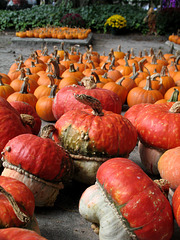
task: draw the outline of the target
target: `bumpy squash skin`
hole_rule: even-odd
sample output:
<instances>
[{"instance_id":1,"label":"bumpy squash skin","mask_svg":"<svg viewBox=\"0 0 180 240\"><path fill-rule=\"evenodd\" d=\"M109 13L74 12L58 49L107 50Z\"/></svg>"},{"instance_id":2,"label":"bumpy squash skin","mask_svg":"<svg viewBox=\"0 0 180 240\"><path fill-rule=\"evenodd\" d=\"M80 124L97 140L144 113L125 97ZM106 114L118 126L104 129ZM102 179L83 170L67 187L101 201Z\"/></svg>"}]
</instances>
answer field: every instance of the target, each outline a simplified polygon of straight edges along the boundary
<instances>
[{"instance_id":1,"label":"bumpy squash skin","mask_svg":"<svg viewBox=\"0 0 180 240\"><path fill-rule=\"evenodd\" d=\"M149 103L140 103L142 104L138 104L134 105L127 110L124 115L124 117L125 117L129 120L130 120L133 125L136 126L136 118L139 113L140 115L141 110L142 112L144 108L145 107L149 105Z\"/></svg>"},{"instance_id":2,"label":"bumpy squash skin","mask_svg":"<svg viewBox=\"0 0 180 240\"><path fill-rule=\"evenodd\" d=\"M53 142L50 138L45 139L31 134L22 134L10 140L6 145L4 149L3 159L9 163L16 166L21 166L21 170L22 169L42 179L55 182L61 180L67 173L71 164L68 156L64 150ZM9 150L7 151L7 147Z\"/></svg>"},{"instance_id":3,"label":"bumpy squash skin","mask_svg":"<svg viewBox=\"0 0 180 240\"><path fill-rule=\"evenodd\" d=\"M81 103L74 98L74 94L84 94L89 95L97 99L101 102L102 108L108 111L112 111L112 112L120 114L122 109L122 104L121 100L117 94L109 90L97 88L93 89L86 89L86 88L82 86L72 85L74 86L69 86L65 87L62 89L56 94L52 108L53 114L57 120L65 113L70 110L77 109L82 109L89 108L89 106L84 105L86 104Z\"/></svg>"},{"instance_id":4,"label":"bumpy squash skin","mask_svg":"<svg viewBox=\"0 0 180 240\"><path fill-rule=\"evenodd\" d=\"M140 139L142 143L160 150L165 150L179 146L180 146L180 124L179 126L180 118L180 114L178 113L173 113L169 112L170 107L171 109L172 103L165 103L163 104L158 104L146 106L142 112L137 116L136 121L136 128L138 132L139 139Z\"/></svg>"},{"instance_id":5,"label":"bumpy squash skin","mask_svg":"<svg viewBox=\"0 0 180 240\"><path fill-rule=\"evenodd\" d=\"M10 176L17 179L25 184L30 188L33 193L35 197L35 202L36 206L53 206L60 189L62 189L63 185L62 181L70 179L72 174L73 168L73 164L71 159L64 149L57 145L52 139L46 138L42 138L32 134L22 134L10 140L6 145L3 152L3 163L4 169L2 173L3 176Z\"/></svg>"},{"instance_id":6,"label":"bumpy squash skin","mask_svg":"<svg viewBox=\"0 0 180 240\"><path fill-rule=\"evenodd\" d=\"M4 229L0 229L0 239L3 240L28 240L26 239L35 240L47 240L47 239L43 237L36 233L36 232L25 229L18 228L12 227L10 228Z\"/></svg>"},{"instance_id":7,"label":"bumpy squash skin","mask_svg":"<svg viewBox=\"0 0 180 240\"><path fill-rule=\"evenodd\" d=\"M34 216L35 204L34 196L27 186L21 182L17 180L10 177L8 177L0 176L0 186L4 188L9 194L11 194L21 211L27 215L30 219L30 221L28 225L25 223L20 221L17 217L11 205L8 200L4 194L0 193L0 228L15 227L19 227L28 228L35 231L40 232L39 229L38 224Z\"/></svg>"},{"instance_id":8,"label":"bumpy squash skin","mask_svg":"<svg viewBox=\"0 0 180 240\"><path fill-rule=\"evenodd\" d=\"M175 191L173 196L172 201L173 212L178 225L180 228L180 184L177 189Z\"/></svg>"},{"instance_id":9,"label":"bumpy squash skin","mask_svg":"<svg viewBox=\"0 0 180 240\"><path fill-rule=\"evenodd\" d=\"M88 220L100 224L100 233L101 231L101 224L106 226L107 235L99 239L103 240L112 240L112 236L118 236L113 238L115 240L133 239L150 240L170 240L173 233L173 217L171 207L168 201L157 186L143 171L140 167L128 159L123 158L115 158L107 161L101 165L97 172L97 180L95 185L88 188L83 194L80 200L79 209L80 213ZM108 221L109 218L103 219L103 215L108 213L106 211L113 212L115 218L110 220L116 224L118 216L120 224L129 237L125 235L120 238L119 236L118 227L116 230L109 225L109 227L102 221ZM104 194L104 202L110 206L106 208L104 212L95 205L100 201L99 198ZM94 188L98 195L94 194Z\"/></svg>"},{"instance_id":10,"label":"bumpy squash skin","mask_svg":"<svg viewBox=\"0 0 180 240\"><path fill-rule=\"evenodd\" d=\"M96 156L94 157L126 156L133 150L136 144L137 140L137 133L133 125L127 119L122 116L109 111L103 110L104 116L97 116L93 115L91 109L85 109L83 110L73 110L66 113L56 122L55 127L57 130L54 135L55 141L59 142L71 153L91 157Z\"/></svg>"},{"instance_id":11,"label":"bumpy squash skin","mask_svg":"<svg viewBox=\"0 0 180 240\"><path fill-rule=\"evenodd\" d=\"M81 182L89 184L95 183L96 175L97 170L102 163L111 157L122 156L128 156L131 151L133 150L136 145L137 139L137 133L135 127L131 124L129 120L118 114L108 111L103 110L104 115L94 115L91 109L86 109L82 110L73 110L66 113L55 123L56 130L53 136L56 142L62 145L70 154L74 161L74 179Z\"/></svg>"},{"instance_id":12,"label":"bumpy squash skin","mask_svg":"<svg viewBox=\"0 0 180 240\"><path fill-rule=\"evenodd\" d=\"M35 123L32 129L31 129L33 134L38 135L39 132L41 127L41 120L40 118L33 107L29 104L24 102L18 101L13 101L15 102L10 102L11 106L17 110L20 114L28 114L34 117Z\"/></svg>"},{"instance_id":13,"label":"bumpy squash skin","mask_svg":"<svg viewBox=\"0 0 180 240\"><path fill-rule=\"evenodd\" d=\"M1 128L0 135L0 140L1 138L0 145L0 151L1 153L5 145L9 140L18 135L26 133L31 133L31 128L28 126L24 126L21 120L20 115L6 100L1 97L0 98L0 130Z\"/></svg>"}]
</instances>

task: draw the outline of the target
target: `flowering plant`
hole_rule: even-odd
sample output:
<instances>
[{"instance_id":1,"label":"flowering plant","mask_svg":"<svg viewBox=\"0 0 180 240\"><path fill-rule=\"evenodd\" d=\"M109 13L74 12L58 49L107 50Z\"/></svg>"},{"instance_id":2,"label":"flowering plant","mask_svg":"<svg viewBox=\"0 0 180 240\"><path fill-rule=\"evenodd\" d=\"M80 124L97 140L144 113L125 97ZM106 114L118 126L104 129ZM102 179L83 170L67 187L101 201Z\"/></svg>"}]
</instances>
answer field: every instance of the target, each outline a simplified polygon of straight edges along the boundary
<instances>
[{"instance_id":1,"label":"flowering plant","mask_svg":"<svg viewBox=\"0 0 180 240\"><path fill-rule=\"evenodd\" d=\"M83 27L85 23L83 19L80 14L72 13L68 13L66 14L62 17L60 21L63 26L74 27Z\"/></svg>"},{"instance_id":2,"label":"flowering plant","mask_svg":"<svg viewBox=\"0 0 180 240\"><path fill-rule=\"evenodd\" d=\"M120 15L113 15L107 19L105 24L103 25L106 27L115 28L120 29L126 27L127 25L126 19Z\"/></svg>"}]
</instances>

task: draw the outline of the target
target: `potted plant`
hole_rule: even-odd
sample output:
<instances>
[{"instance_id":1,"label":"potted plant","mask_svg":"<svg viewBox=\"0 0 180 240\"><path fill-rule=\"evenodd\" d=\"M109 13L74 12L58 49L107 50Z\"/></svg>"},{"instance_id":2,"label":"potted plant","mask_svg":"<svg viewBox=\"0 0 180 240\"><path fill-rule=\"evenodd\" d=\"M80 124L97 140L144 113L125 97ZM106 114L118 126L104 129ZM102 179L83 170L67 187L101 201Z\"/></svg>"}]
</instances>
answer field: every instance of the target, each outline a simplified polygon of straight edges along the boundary
<instances>
[{"instance_id":1,"label":"potted plant","mask_svg":"<svg viewBox=\"0 0 180 240\"><path fill-rule=\"evenodd\" d=\"M113 15L107 19L104 25L105 27L105 32L108 31L113 34L116 35L121 33L122 32L122 28L123 29L127 26L127 22L125 18L123 16L119 15L115 14L117 15Z\"/></svg>"}]
</instances>

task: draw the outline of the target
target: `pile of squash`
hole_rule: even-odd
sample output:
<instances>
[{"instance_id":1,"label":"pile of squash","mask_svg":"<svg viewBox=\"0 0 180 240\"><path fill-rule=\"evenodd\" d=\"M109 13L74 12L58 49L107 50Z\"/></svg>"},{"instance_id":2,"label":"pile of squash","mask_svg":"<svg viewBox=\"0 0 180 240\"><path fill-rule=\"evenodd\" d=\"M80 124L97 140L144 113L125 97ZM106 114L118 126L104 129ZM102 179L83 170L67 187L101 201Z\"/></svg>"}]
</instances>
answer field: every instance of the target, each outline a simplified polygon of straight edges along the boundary
<instances>
[{"instance_id":1,"label":"pile of squash","mask_svg":"<svg viewBox=\"0 0 180 240\"><path fill-rule=\"evenodd\" d=\"M21 56L11 65L7 74L0 72L0 107L1 167L0 186L4 188L0 195L18 193L13 188L16 180L23 190L28 192L19 194L27 197L32 209L26 210L25 206L21 207L19 203L12 203L12 198L2 197L3 201L15 206L12 216L17 221L0 220L5 224L0 227L12 229L12 234L6 229L0 229L0 238L7 239L14 239L18 227L22 226L19 231L28 231L30 235L34 230L39 237L31 239L45 239L39 236L38 224L33 214L34 206L45 207L52 207L65 183L74 180L89 185L81 197L79 203L79 213L86 219L91 222L94 232L98 234L100 239L115 240L123 239L170 240L173 234L174 218L180 227L180 110L180 56L172 52L166 53L150 51L135 55L133 49L124 53L119 45L117 50L111 49L108 55L100 54L93 50L92 45L88 46L86 52L81 52L78 46L72 46L70 50L65 49L63 42L60 47L54 47L54 52L49 54L47 47L33 51L29 58L25 59ZM128 158L130 153L134 150L137 144L140 158L143 165L143 169ZM129 107L125 114L121 114L123 109ZM153 182L149 175L158 179ZM172 206L169 200L172 195ZM42 129L42 120L45 124ZM34 225L30 227L31 220ZM11 186L6 188L6 183ZM4 238L7 234L10 238ZM14 184L9 183L10 179ZM28 226L28 230L23 230Z\"/></svg>"},{"instance_id":2,"label":"pile of squash","mask_svg":"<svg viewBox=\"0 0 180 240\"><path fill-rule=\"evenodd\" d=\"M16 32L16 36L22 38L39 38L43 39L45 38L64 39L86 39L91 31L91 29L76 28L64 27L46 27L42 28L36 28L24 31L20 31Z\"/></svg>"}]
</instances>

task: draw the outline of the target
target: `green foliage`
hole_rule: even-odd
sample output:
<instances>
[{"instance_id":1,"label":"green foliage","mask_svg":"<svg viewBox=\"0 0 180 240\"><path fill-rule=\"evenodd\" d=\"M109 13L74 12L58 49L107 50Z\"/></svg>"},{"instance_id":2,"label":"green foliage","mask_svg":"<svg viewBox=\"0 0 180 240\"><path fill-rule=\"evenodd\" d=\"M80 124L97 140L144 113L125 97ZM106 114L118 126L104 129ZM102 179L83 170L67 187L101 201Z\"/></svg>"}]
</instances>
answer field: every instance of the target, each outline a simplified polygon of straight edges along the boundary
<instances>
[{"instance_id":1,"label":"green foliage","mask_svg":"<svg viewBox=\"0 0 180 240\"><path fill-rule=\"evenodd\" d=\"M126 28L130 31L134 30L142 32L144 31L142 30L146 31L147 27L142 23L144 18L146 14L146 11L139 7L126 4L127 5L117 4L105 4L103 5L94 5L86 6L79 8L75 10L74 11L80 14L86 22L88 27L92 29L94 31L100 32L104 32L105 30L104 25L107 19L113 15L117 14L123 16L127 21L127 26Z\"/></svg>"},{"instance_id":2,"label":"green foliage","mask_svg":"<svg viewBox=\"0 0 180 240\"><path fill-rule=\"evenodd\" d=\"M126 27L127 31L135 31L140 32L144 34L148 32L148 28L147 24L142 21L148 12L140 7L120 3L116 4L99 4L88 5L77 8L73 8L73 3L69 0L68 1L62 0L61 3L57 4L54 6L51 4L42 5L20 10L16 10L12 11L8 10L0 10L0 31L8 29L15 29L16 31L32 29L38 27L43 27L48 25L55 26L63 26L61 20L63 16L69 13L74 14L79 14L83 18L84 28L91 28L92 31L99 32L106 32L104 25L107 19L113 15L117 14L122 16L126 19L127 23ZM175 12L159 12L157 19L157 30L159 34L171 33L176 31L178 25L180 26L178 17L179 11Z\"/></svg>"}]
</instances>

